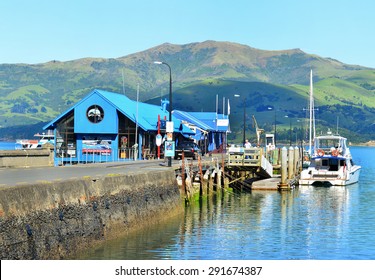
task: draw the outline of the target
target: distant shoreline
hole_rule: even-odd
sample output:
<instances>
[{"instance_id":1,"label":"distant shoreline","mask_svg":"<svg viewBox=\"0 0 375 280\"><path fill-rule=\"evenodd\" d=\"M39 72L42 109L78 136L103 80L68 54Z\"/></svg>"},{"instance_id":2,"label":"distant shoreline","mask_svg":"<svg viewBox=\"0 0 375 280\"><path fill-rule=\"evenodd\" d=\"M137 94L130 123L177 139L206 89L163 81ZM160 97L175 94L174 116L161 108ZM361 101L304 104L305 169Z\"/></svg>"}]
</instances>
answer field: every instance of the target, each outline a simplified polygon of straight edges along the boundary
<instances>
[{"instance_id":1,"label":"distant shoreline","mask_svg":"<svg viewBox=\"0 0 375 280\"><path fill-rule=\"evenodd\" d=\"M353 145L355 146L363 146L374 147L375 145L375 140L373 140L363 143L357 143Z\"/></svg>"}]
</instances>

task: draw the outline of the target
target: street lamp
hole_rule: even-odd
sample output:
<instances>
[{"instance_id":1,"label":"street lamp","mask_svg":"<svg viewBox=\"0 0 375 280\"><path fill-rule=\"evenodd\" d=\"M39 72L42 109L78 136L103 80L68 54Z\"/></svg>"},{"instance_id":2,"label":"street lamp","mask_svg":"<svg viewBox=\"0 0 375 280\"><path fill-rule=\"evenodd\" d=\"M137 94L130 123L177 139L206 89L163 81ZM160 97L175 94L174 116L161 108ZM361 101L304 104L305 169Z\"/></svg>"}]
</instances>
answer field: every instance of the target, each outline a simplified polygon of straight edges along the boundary
<instances>
[{"instance_id":1,"label":"street lamp","mask_svg":"<svg viewBox=\"0 0 375 280\"><path fill-rule=\"evenodd\" d=\"M289 132L289 145L292 146L292 121L290 117L288 116L290 115L285 115L285 118L289 118L289 125L290 123Z\"/></svg>"},{"instance_id":2,"label":"street lamp","mask_svg":"<svg viewBox=\"0 0 375 280\"><path fill-rule=\"evenodd\" d=\"M172 87L172 78L171 69L170 65L165 62L159 61L154 61L155 64L159 64L159 65L163 64L167 66L168 66L170 75L170 79L169 94L169 122L172 122ZM168 167L171 167L172 157L168 157ZM172 142L173 140L173 133L172 135Z\"/></svg>"},{"instance_id":3,"label":"street lamp","mask_svg":"<svg viewBox=\"0 0 375 280\"><path fill-rule=\"evenodd\" d=\"M276 130L277 132L276 127L276 108L274 107L268 107L268 110L272 110L273 108L274 112L274 144L276 148Z\"/></svg>"},{"instance_id":4,"label":"street lamp","mask_svg":"<svg viewBox=\"0 0 375 280\"><path fill-rule=\"evenodd\" d=\"M243 120L243 145L245 144L246 140L246 127L245 129L246 125L246 96L244 99L244 103L243 107L244 105ZM240 97L240 95L239 94L235 94L234 97Z\"/></svg>"}]
</instances>

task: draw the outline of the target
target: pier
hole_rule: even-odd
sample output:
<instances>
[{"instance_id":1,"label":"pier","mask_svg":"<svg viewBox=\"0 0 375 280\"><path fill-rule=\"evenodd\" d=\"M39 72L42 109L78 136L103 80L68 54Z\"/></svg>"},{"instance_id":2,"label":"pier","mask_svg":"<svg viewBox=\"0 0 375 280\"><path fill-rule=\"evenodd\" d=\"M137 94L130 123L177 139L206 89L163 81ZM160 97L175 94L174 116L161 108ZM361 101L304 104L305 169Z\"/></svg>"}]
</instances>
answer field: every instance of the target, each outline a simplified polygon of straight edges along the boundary
<instances>
[{"instance_id":1,"label":"pier","mask_svg":"<svg viewBox=\"0 0 375 280\"><path fill-rule=\"evenodd\" d=\"M224 192L230 189L241 191L264 190L289 190L298 185L298 181L299 175L302 169L302 150L298 147L281 148L266 152L264 148L259 148L255 147L246 149L242 148L225 153L211 154L211 156L199 158L198 161L187 160L183 157L178 166L175 165L177 178L182 190L185 194L187 200L198 197L203 197L210 193L220 191Z\"/></svg>"}]
</instances>

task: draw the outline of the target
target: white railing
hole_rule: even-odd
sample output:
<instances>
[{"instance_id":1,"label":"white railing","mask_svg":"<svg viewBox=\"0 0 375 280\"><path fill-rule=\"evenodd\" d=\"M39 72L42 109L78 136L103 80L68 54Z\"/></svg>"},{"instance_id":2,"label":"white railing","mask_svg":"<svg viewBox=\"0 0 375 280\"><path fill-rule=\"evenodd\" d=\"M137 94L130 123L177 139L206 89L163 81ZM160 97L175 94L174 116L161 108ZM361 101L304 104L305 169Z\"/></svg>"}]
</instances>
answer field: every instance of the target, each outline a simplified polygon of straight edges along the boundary
<instances>
[{"instance_id":1,"label":"white railing","mask_svg":"<svg viewBox=\"0 0 375 280\"><path fill-rule=\"evenodd\" d=\"M242 148L237 151L229 151L228 156L228 165L231 166L242 166L257 167L261 167L268 175L272 176L273 172L273 167L272 165L266 158L263 154L263 149L261 148L253 147L251 148Z\"/></svg>"},{"instance_id":2,"label":"white railing","mask_svg":"<svg viewBox=\"0 0 375 280\"><path fill-rule=\"evenodd\" d=\"M80 150L72 149L68 149L67 151L61 150L57 150L55 153L55 162L57 165L74 164L81 163L85 164L90 163L115 162L122 161L132 161L136 160L135 155L137 154L138 150L134 148L129 148L125 149L121 149L117 150L105 149L101 150L97 149L84 149Z\"/></svg>"}]
</instances>

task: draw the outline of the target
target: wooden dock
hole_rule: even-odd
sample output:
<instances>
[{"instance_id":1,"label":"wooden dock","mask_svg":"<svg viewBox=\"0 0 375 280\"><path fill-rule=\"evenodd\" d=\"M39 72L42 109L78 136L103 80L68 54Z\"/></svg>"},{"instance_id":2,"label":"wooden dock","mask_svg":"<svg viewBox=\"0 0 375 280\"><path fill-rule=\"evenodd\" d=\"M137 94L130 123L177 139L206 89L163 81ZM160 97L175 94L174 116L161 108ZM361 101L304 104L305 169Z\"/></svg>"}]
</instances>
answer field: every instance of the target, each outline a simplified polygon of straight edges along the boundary
<instances>
[{"instance_id":1,"label":"wooden dock","mask_svg":"<svg viewBox=\"0 0 375 280\"><path fill-rule=\"evenodd\" d=\"M194 161L188 161L183 158L180 162L180 169L175 171L178 173L178 179L183 191L188 199L198 193L201 197L212 193L229 189L241 191L266 190L288 190L293 188L298 180L299 173L302 169L301 149L294 147L278 149L267 153L263 148L258 148L254 147L248 149L240 148L224 153L216 154L212 154L208 157L199 158L198 162Z\"/></svg>"},{"instance_id":2,"label":"wooden dock","mask_svg":"<svg viewBox=\"0 0 375 280\"><path fill-rule=\"evenodd\" d=\"M239 150L229 151L226 156L226 167L229 169L239 170L239 169L247 171L254 171L259 177L264 178L271 178L273 175L273 166L264 155L263 148L259 148L253 147L255 148L239 148Z\"/></svg>"},{"instance_id":3,"label":"wooden dock","mask_svg":"<svg viewBox=\"0 0 375 280\"><path fill-rule=\"evenodd\" d=\"M276 177L269 178L267 179L254 181L252 184L252 190L263 190L261 191L273 190L271 191L279 190L280 187L279 186L281 178L280 176L274 176Z\"/></svg>"}]
</instances>

